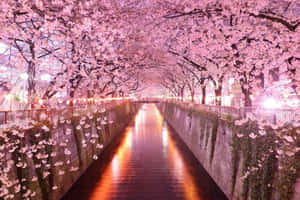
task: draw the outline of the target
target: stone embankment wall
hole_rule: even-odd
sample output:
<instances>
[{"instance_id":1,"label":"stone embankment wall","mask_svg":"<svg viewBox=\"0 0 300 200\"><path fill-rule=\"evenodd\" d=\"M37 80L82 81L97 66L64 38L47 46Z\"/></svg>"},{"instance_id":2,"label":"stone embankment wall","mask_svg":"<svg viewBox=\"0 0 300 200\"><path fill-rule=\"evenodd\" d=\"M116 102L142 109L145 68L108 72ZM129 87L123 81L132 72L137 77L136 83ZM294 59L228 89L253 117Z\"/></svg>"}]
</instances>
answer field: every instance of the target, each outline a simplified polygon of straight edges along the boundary
<instances>
[{"instance_id":1,"label":"stone embankment wall","mask_svg":"<svg viewBox=\"0 0 300 200\"><path fill-rule=\"evenodd\" d=\"M58 200L69 190L72 185L85 171L94 160L101 159L101 153L105 147L113 141L115 137L119 135L130 121L138 109L139 105L135 103L128 102L108 108L95 107L87 110L75 111L72 113L62 113L54 119L37 122L32 122L5 127L0 130L0 199L15 199Z\"/></svg>"},{"instance_id":2,"label":"stone embankment wall","mask_svg":"<svg viewBox=\"0 0 300 200\"><path fill-rule=\"evenodd\" d=\"M185 104L165 103L159 103L158 106L164 117L180 136L199 161L214 180L227 196L230 200L266 200L270 199L279 200L300 200L300 180L299 176L300 168L300 123L294 127L287 125L281 128L275 127L272 124L260 127L256 121L247 120L235 122L236 120L229 116L221 118L218 114L201 111L194 107Z\"/></svg>"}]
</instances>

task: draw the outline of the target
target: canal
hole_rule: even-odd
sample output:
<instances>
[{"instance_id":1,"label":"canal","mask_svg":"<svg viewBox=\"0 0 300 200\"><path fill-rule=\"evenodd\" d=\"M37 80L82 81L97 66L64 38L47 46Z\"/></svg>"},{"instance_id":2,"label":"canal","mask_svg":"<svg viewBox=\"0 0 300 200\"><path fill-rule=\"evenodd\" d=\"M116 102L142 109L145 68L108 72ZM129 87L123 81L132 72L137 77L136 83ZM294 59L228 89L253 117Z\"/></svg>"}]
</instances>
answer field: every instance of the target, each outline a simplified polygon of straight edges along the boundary
<instances>
[{"instance_id":1,"label":"canal","mask_svg":"<svg viewBox=\"0 0 300 200\"><path fill-rule=\"evenodd\" d=\"M94 162L77 182L73 186L69 192L64 196L63 200L170 200L185 199L194 200L222 200L227 198L207 173L188 148L166 123L154 104L144 104L139 111L135 118L122 135L101 154L100 159Z\"/></svg>"}]
</instances>

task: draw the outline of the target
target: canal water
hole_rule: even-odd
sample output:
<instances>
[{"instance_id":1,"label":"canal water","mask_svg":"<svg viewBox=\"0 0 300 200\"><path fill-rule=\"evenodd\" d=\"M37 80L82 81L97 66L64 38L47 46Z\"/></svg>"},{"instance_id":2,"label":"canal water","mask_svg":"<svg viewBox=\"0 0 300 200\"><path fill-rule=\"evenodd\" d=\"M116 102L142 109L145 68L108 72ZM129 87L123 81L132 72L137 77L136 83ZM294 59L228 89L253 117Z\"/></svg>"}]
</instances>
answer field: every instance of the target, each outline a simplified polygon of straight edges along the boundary
<instances>
[{"instance_id":1,"label":"canal water","mask_svg":"<svg viewBox=\"0 0 300 200\"><path fill-rule=\"evenodd\" d=\"M188 148L180 139L178 135L171 130L154 104L144 104L139 111L131 124L126 129L122 136L120 137L102 153L99 160L95 161L82 177L77 181L68 193L64 196L63 200L166 200L177 200L181 199L198 200L222 200L226 198L222 191L220 190Z\"/></svg>"}]
</instances>

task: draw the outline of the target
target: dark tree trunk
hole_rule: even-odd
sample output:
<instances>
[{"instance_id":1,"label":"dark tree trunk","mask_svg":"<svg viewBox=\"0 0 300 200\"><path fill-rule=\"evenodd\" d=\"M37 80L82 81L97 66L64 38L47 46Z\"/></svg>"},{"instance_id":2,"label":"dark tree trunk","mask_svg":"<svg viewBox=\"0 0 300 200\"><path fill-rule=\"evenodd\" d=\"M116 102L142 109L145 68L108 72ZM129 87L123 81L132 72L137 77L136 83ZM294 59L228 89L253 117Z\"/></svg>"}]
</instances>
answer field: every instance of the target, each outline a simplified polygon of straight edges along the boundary
<instances>
[{"instance_id":1,"label":"dark tree trunk","mask_svg":"<svg viewBox=\"0 0 300 200\"><path fill-rule=\"evenodd\" d=\"M194 102L195 91L194 90L190 85L189 88L191 97L191 101Z\"/></svg>"},{"instance_id":2,"label":"dark tree trunk","mask_svg":"<svg viewBox=\"0 0 300 200\"><path fill-rule=\"evenodd\" d=\"M241 89L244 96L244 106L247 107L251 107L252 105L252 101L251 97L250 97L252 93L251 92L249 89L243 87L243 85L241 85Z\"/></svg>"},{"instance_id":3,"label":"dark tree trunk","mask_svg":"<svg viewBox=\"0 0 300 200\"><path fill-rule=\"evenodd\" d=\"M93 92L90 90L88 90L87 93L87 97L89 98L93 98Z\"/></svg>"},{"instance_id":4,"label":"dark tree trunk","mask_svg":"<svg viewBox=\"0 0 300 200\"><path fill-rule=\"evenodd\" d=\"M27 69L28 77L28 95L29 99L28 104L31 108L32 109L34 109L35 105L36 90L35 85L35 75L36 77L35 63L33 61L35 58L35 47L33 41L32 43L31 41L29 46L32 59L28 64L28 71Z\"/></svg>"},{"instance_id":5,"label":"dark tree trunk","mask_svg":"<svg viewBox=\"0 0 300 200\"><path fill-rule=\"evenodd\" d=\"M30 62L29 64L27 74L28 72L28 81L27 79L28 87L28 104L32 110L33 108L34 110L35 105L34 107L35 95L36 92L35 87L35 67L34 63Z\"/></svg>"},{"instance_id":6,"label":"dark tree trunk","mask_svg":"<svg viewBox=\"0 0 300 200\"><path fill-rule=\"evenodd\" d=\"M181 87L180 90L181 101L183 101L184 93L184 87Z\"/></svg>"},{"instance_id":7,"label":"dark tree trunk","mask_svg":"<svg viewBox=\"0 0 300 200\"><path fill-rule=\"evenodd\" d=\"M242 92L244 96L244 106L247 107L251 107L252 105L252 101L250 97L250 95L253 93L251 92L252 88L251 89L250 84L247 78L246 74L245 72L240 80L240 84ZM264 77L262 73L261 72L260 78L263 79L264 79ZM263 82L262 82L263 84L265 83Z\"/></svg>"},{"instance_id":8,"label":"dark tree trunk","mask_svg":"<svg viewBox=\"0 0 300 200\"><path fill-rule=\"evenodd\" d=\"M206 104L206 86L202 87L202 95L201 104Z\"/></svg>"},{"instance_id":9,"label":"dark tree trunk","mask_svg":"<svg viewBox=\"0 0 300 200\"><path fill-rule=\"evenodd\" d=\"M251 107L252 105L252 101L250 97L251 93L251 92L248 91L250 90L242 90L244 95L245 101L244 102L244 106L247 107Z\"/></svg>"},{"instance_id":10,"label":"dark tree trunk","mask_svg":"<svg viewBox=\"0 0 300 200\"><path fill-rule=\"evenodd\" d=\"M73 107L74 103L73 105L73 99L75 95L75 91L72 87L72 89L69 94L70 100L69 106Z\"/></svg>"},{"instance_id":11,"label":"dark tree trunk","mask_svg":"<svg viewBox=\"0 0 300 200\"><path fill-rule=\"evenodd\" d=\"M191 93L192 102L194 102L194 92Z\"/></svg>"},{"instance_id":12,"label":"dark tree trunk","mask_svg":"<svg viewBox=\"0 0 300 200\"><path fill-rule=\"evenodd\" d=\"M195 91L193 87L191 86L193 85L188 84L189 89L191 97L191 101L194 102Z\"/></svg>"},{"instance_id":13,"label":"dark tree trunk","mask_svg":"<svg viewBox=\"0 0 300 200\"><path fill-rule=\"evenodd\" d=\"M222 87L218 87L220 88L215 89L215 103L217 106L221 106L222 104L222 97L221 99L222 95Z\"/></svg>"}]
</instances>

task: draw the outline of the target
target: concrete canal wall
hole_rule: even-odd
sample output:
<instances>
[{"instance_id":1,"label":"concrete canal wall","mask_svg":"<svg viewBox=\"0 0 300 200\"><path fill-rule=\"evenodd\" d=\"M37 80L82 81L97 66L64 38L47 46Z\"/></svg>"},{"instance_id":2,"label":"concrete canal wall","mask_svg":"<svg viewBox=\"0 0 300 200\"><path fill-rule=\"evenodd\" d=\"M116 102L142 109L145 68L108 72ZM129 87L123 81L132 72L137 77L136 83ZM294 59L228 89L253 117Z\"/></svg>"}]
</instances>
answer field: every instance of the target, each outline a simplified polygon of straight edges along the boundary
<instances>
[{"instance_id":1,"label":"concrete canal wall","mask_svg":"<svg viewBox=\"0 0 300 200\"><path fill-rule=\"evenodd\" d=\"M135 103L128 102L105 109L96 107L90 110L85 110L80 112L74 111L74 113L63 113L55 119L51 120L46 119L40 122L32 122L4 127L0 131L0 199L15 199L58 200L69 190L72 185L84 172L94 160L101 159L101 153L105 147L113 141L115 137L121 133L133 117L138 109L139 105Z\"/></svg>"},{"instance_id":2,"label":"concrete canal wall","mask_svg":"<svg viewBox=\"0 0 300 200\"><path fill-rule=\"evenodd\" d=\"M299 127L293 128L288 126L277 130L272 129L270 126L265 126L264 130L260 130L256 122L250 121L240 126L235 125L235 121L232 117L228 116L222 119L215 113L204 112L186 104L164 103L159 103L158 106L164 117L180 136L199 161L214 180L227 196L230 200L265 200L269 199L280 200L300 200L300 181L299 177L300 165L300 132Z\"/></svg>"}]
</instances>

